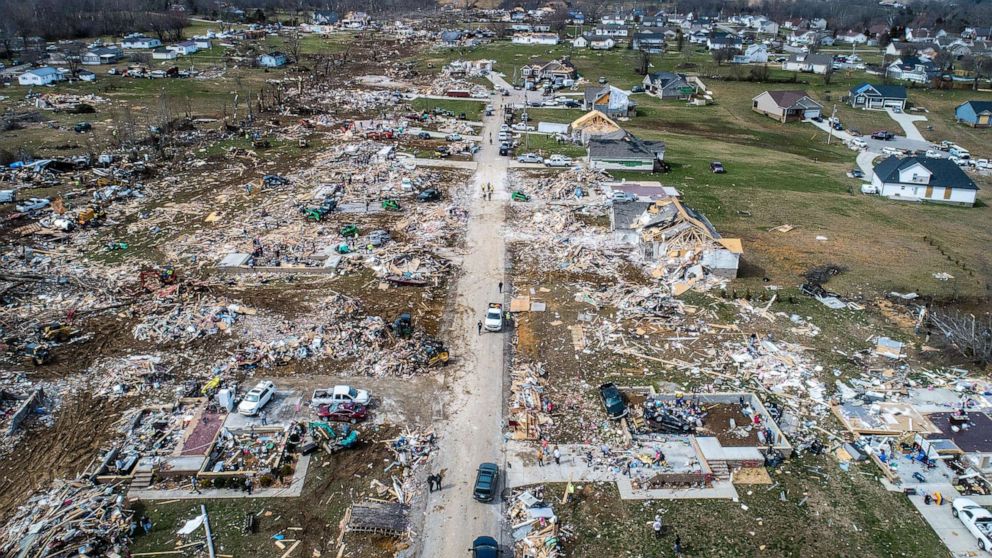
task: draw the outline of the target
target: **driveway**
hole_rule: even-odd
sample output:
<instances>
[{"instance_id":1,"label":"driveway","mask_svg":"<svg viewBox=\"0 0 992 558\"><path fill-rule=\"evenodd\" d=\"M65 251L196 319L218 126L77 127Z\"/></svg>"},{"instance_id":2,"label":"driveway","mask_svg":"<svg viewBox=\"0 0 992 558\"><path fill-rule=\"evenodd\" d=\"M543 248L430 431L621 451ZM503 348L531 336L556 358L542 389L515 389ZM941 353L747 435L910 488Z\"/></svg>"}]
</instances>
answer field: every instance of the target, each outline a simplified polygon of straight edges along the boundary
<instances>
[{"instance_id":1,"label":"driveway","mask_svg":"<svg viewBox=\"0 0 992 558\"><path fill-rule=\"evenodd\" d=\"M959 520L952 515L952 508L950 502L946 500L940 507L933 504L928 505L924 503L924 497L921 493L909 497L910 501L917 509L923 518L940 538L950 552L955 557L969 557L988 556L988 553L983 552L979 549L975 538ZM918 491L931 493L938 491L953 498L958 493L951 484L921 484L916 487Z\"/></svg>"},{"instance_id":2,"label":"driveway","mask_svg":"<svg viewBox=\"0 0 992 558\"><path fill-rule=\"evenodd\" d=\"M870 151L881 153L883 147L888 147L911 150L926 150L932 148L932 144L924 139L919 140L897 135L891 141L870 139L870 133L861 137L867 144ZM840 140L844 142L850 141L853 137L846 131L839 131L833 130L832 133L835 140ZM810 120L805 120L809 123L826 132L831 132L831 128L827 122L817 122Z\"/></svg>"},{"instance_id":3,"label":"driveway","mask_svg":"<svg viewBox=\"0 0 992 558\"><path fill-rule=\"evenodd\" d=\"M889 107L886 111L888 115L900 125L904 132L905 137L908 139L922 142L926 142L926 140L916 127L915 122L927 121L927 116L913 115L904 112L896 113Z\"/></svg>"},{"instance_id":4,"label":"driveway","mask_svg":"<svg viewBox=\"0 0 992 558\"><path fill-rule=\"evenodd\" d=\"M419 556L426 558L464 558L473 538L484 534L503 540L501 525L502 509L501 503L483 504L472 499L472 487L477 466L483 462L495 462L505 471L505 461L502 435L504 342L508 333L478 333L476 323L481 321L489 302L508 301L498 290L497 284L504 279L506 261L504 237L507 168L508 158L498 156L498 147L485 142L477 156L478 166L467 194L472 200L466 236L464 261L457 281L451 323L445 335L460 364L445 377L447 421L435 428L441 435L434 471L445 470L441 491L427 494L427 511ZM504 97L495 97L496 115L484 119L483 136L498 132ZM492 184L495 189L492 202L481 197L482 186Z\"/></svg>"}]
</instances>

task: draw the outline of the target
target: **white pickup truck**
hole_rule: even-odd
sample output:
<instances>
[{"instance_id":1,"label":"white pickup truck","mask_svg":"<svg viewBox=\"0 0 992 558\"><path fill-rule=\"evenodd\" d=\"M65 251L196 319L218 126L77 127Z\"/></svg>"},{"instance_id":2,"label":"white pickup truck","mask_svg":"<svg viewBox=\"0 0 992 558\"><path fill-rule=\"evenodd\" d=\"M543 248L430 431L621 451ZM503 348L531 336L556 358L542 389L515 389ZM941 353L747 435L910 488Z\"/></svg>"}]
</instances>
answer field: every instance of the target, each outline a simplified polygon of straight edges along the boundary
<instances>
[{"instance_id":1,"label":"white pickup truck","mask_svg":"<svg viewBox=\"0 0 992 558\"><path fill-rule=\"evenodd\" d=\"M331 388L319 388L314 390L311 397L310 406L314 408L318 408L322 405L335 405L343 402L358 403L368 407L371 401L371 394L366 390L359 389L345 385L338 385Z\"/></svg>"},{"instance_id":2,"label":"white pickup truck","mask_svg":"<svg viewBox=\"0 0 992 558\"><path fill-rule=\"evenodd\" d=\"M972 500L958 497L952 502L952 514L959 519L972 535L976 537L979 548L984 551L992 548L992 513L980 506Z\"/></svg>"},{"instance_id":3,"label":"white pickup truck","mask_svg":"<svg viewBox=\"0 0 992 558\"><path fill-rule=\"evenodd\" d=\"M501 303L490 303L487 310L484 322L484 326L487 331L498 332L502 330L503 324L503 308Z\"/></svg>"},{"instance_id":4,"label":"white pickup truck","mask_svg":"<svg viewBox=\"0 0 992 558\"><path fill-rule=\"evenodd\" d=\"M571 166L573 162L571 158L561 155L556 154L544 160L544 165L548 167L566 167Z\"/></svg>"}]
</instances>

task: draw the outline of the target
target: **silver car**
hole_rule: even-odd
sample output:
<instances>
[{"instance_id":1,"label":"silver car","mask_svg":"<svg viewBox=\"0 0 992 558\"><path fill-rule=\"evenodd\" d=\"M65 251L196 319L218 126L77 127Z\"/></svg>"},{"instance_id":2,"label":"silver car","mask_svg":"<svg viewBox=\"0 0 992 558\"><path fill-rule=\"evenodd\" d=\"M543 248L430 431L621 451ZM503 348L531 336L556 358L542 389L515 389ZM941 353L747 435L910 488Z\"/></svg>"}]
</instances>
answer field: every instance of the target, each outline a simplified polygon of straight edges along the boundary
<instances>
[{"instance_id":1,"label":"silver car","mask_svg":"<svg viewBox=\"0 0 992 558\"><path fill-rule=\"evenodd\" d=\"M523 163L535 163L539 164L543 163L543 158L535 153L527 153L521 155L517 157L518 162Z\"/></svg>"}]
</instances>

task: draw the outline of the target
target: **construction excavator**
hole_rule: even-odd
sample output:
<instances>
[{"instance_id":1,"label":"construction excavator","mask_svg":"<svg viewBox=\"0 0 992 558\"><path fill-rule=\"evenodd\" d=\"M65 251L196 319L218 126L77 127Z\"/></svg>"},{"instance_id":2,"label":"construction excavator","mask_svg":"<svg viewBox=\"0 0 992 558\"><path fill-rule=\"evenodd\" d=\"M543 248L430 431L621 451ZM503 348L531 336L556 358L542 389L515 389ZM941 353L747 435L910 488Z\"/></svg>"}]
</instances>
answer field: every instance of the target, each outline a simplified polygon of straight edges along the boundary
<instances>
[{"instance_id":1,"label":"construction excavator","mask_svg":"<svg viewBox=\"0 0 992 558\"><path fill-rule=\"evenodd\" d=\"M323 201L320 206L314 207L304 207L300 210L305 216L308 221L318 222L323 220L328 215L334 211L337 207L337 200L328 196Z\"/></svg>"},{"instance_id":2,"label":"construction excavator","mask_svg":"<svg viewBox=\"0 0 992 558\"><path fill-rule=\"evenodd\" d=\"M354 447L358 441L358 434L357 430L350 429L347 425L342 425L340 432L336 432L327 422L317 421L312 421L308 423L308 429L315 442L319 444L328 454L332 454L342 450Z\"/></svg>"},{"instance_id":3,"label":"construction excavator","mask_svg":"<svg viewBox=\"0 0 992 558\"><path fill-rule=\"evenodd\" d=\"M399 203L395 199L389 198L382 201L381 204L382 209L386 211L392 211L396 212L401 210Z\"/></svg>"},{"instance_id":4,"label":"construction excavator","mask_svg":"<svg viewBox=\"0 0 992 558\"><path fill-rule=\"evenodd\" d=\"M528 202L530 197L521 191L514 191L511 196L512 201Z\"/></svg>"},{"instance_id":5,"label":"construction excavator","mask_svg":"<svg viewBox=\"0 0 992 558\"><path fill-rule=\"evenodd\" d=\"M81 331L68 325L57 322L49 323L36 326L36 331L40 339L50 342L54 341L60 343L64 343L79 335Z\"/></svg>"},{"instance_id":6,"label":"construction excavator","mask_svg":"<svg viewBox=\"0 0 992 558\"><path fill-rule=\"evenodd\" d=\"M423 342L422 347L426 356L426 364L431 367L436 366L446 366L449 361L449 353L442 342L437 340L427 340Z\"/></svg>"}]
</instances>

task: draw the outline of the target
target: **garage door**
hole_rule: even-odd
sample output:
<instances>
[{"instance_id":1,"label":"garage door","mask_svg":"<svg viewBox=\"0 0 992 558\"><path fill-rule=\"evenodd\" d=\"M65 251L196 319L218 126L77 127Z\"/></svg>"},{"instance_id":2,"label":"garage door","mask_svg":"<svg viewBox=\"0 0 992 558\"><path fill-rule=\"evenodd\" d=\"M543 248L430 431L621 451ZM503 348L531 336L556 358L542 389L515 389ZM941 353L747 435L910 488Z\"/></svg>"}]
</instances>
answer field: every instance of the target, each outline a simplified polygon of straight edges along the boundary
<instances>
[{"instance_id":1,"label":"garage door","mask_svg":"<svg viewBox=\"0 0 992 558\"><path fill-rule=\"evenodd\" d=\"M806 119L810 119L819 116L821 112L819 109L809 109L804 111L804 118Z\"/></svg>"},{"instance_id":2,"label":"garage door","mask_svg":"<svg viewBox=\"0 0 992 558\"><path fill-rule=\"evenodd\" d=\"M895 100L887 100L884 102L884 106L889 107L901 107L903 103L901 102L903 101Z\"/></svg>"}]
</instances>

